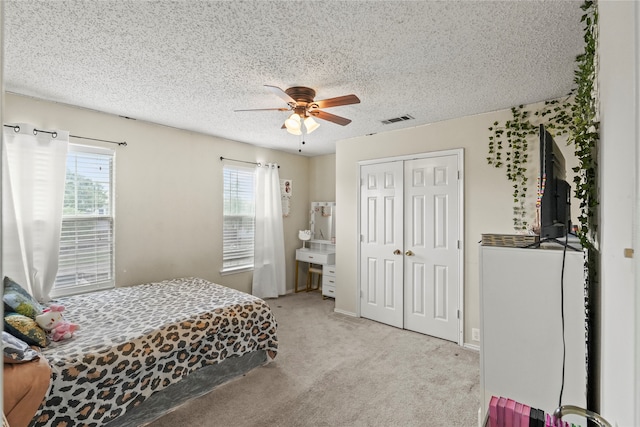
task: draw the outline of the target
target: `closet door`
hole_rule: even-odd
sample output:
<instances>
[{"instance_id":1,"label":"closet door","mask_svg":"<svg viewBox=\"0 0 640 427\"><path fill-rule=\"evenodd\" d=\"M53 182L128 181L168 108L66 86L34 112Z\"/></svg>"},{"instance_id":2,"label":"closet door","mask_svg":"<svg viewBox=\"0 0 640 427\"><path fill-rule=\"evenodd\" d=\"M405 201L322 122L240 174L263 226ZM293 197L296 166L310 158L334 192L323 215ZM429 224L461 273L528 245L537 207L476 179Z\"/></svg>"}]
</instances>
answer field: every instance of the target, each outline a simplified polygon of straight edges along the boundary
<instances>
[{"instance_id":1,"label":"closet door","mask_svg":"<svg viewBox=\"0 0 640 427\"><path fill-rule=\"evenodd\" d=\"M394 326L457 342L460 337L460 320L458 316L461 280L460 273L460 205L459 156L455 154L435 155L420 158L365 165L361 168L360 228L361 232L360 255L360 306L361 316Z\"/></svg>"},{"instance_id":2,"label":"closet door","mask_svg":"<svg viewBox=\"0 0 640 427\"><path fill-rule=\"evenodd\" d=\"M453 341L458 342L459 260L459 234L458 160L456 155L447 155L406 161L404 167L404 241L405 245L404 270L404 328L410 330Z\"/></svg>"},{"instance_id":3,"label":"closet door","mask_svg":"<svg viewBox=\"0 0 640 427\"><path fill-rule=\"evenodd\" d=\"M361 185L360 208L361 238L360 266L361 272L361 316L400 328L403 327L403 181L403 161L361 166Z\"/></svg>"}]
</instances>

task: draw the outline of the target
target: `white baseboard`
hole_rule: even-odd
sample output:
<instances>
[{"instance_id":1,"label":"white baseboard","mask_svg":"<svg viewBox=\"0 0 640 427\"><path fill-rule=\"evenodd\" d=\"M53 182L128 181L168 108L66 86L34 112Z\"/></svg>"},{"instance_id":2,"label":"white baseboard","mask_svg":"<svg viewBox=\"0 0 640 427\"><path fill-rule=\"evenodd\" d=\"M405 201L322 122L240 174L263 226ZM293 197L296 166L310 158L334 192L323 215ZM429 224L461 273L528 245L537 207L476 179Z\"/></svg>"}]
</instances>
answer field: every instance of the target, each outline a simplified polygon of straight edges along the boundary
<instances>
[{"instance_id":1,"label":"white baseboard","mask_svg":"<svg viewBox=\"0 0 640 427\"><path fill-rule=\"evenodd\" d=\"M353 317L359 317L356 313L336 308L334 308L334 312ZM463 346L463 348L479 352L480 350L480 346L475 344L465 343Z\"/></svg>"},{"instance_id":2,"label":"white baseboard","mask_svg":"<svg viewBox=\"0 0 640 427\"><path fill-rule=\"evenodd\" d=\"M334 312L349 316L354 317L358 317L357 314L349 311L341 310L343 309L334 308Z\"/></svg>"},{"instance_id":3,"label":"white baseboard","mask_svg":"<svg viewBox=\"0 0 640 427\"><path fill-rule=\"evenodd\" d=\"M478 411L478 427L486 427L488 424L488 416L482 417L482 408L479 408Z\"/></svg>"},{"instance_id":4,"label":"white baseboard","mask_svg":"<svg viewBox=\"0 0 640 427\"><path fill-rule=\"evenodd\" d=\"M465 348L476 351L480 352L480 346L478 345L466 343L462 346Z\"/></svg>"},{"instance_id":5,"label":"white baseboard","mask_svg":"<svg viewBox=\"0 0 640 427\"><path fill-rule=\"evenodd\" d=\"M353 317L359 317L356 313L336 308L334 308L334 312L337 313ZM480 350L480 346L475 344L465 343L463 346L463 348L479 352Z\"/></svg>"}]
</instances>

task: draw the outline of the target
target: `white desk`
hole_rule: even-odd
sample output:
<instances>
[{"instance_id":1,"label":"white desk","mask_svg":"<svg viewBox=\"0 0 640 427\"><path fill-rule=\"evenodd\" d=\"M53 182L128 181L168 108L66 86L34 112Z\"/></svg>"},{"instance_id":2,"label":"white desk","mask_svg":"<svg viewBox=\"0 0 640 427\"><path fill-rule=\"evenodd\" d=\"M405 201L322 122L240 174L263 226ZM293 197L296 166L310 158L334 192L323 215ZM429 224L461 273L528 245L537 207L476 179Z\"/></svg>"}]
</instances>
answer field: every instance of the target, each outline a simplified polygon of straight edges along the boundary
<instances>
[{"instance_id":1,"label":"white desk","mask_svg":"<svg viewBox=\"0 0 640 427\"><path fill-rule=\"evenodd\" d=\"M319 249L307 248L300 248L296 250L296 260L294 289L296 293L302 291L308 291L309 286L303 289L298 289L298 279L299 263L302 261L310 264L327 265L335 265L335 248L323 248Z\"/></svg>"}]
</instances>

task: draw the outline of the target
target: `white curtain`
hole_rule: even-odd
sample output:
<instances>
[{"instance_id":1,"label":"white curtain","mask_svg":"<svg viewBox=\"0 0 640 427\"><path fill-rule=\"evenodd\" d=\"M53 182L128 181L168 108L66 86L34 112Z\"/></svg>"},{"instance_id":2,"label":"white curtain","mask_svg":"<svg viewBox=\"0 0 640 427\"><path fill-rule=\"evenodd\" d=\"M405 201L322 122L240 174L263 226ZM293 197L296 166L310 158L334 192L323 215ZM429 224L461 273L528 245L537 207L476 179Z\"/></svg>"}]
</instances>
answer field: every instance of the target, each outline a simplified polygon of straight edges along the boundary
<instances>
[{"instance_id":1,"label":"white curtain","mask_svg":"<svg viewBox=\"0 0 640 427\"><path fill-rule=\"evenodd\" d=\"M34 126L19 123L17 128L3 126L2 175L3 218L2 223L2 258L4 275L10 277L28 290L31 295L42 302L47 302L58 270L59 247L66 171L66 157L69 133L65 131L56 131L52 134L43 132L34 132Z\"/></svg>"},{"instance_id":2,"label":"white curtain","mask_svg":"<svg viewBox=\"0 0 640 427\"><path fill-rule=\"evenodd\" d=\"M263 298L275 298L286 293L285 259L284 250L284 240L280 183L277 164L267 164L266 167L258 167L256 175L256 198L254 268L252 290L253 295Z\"/></svg>"}]
</instances>

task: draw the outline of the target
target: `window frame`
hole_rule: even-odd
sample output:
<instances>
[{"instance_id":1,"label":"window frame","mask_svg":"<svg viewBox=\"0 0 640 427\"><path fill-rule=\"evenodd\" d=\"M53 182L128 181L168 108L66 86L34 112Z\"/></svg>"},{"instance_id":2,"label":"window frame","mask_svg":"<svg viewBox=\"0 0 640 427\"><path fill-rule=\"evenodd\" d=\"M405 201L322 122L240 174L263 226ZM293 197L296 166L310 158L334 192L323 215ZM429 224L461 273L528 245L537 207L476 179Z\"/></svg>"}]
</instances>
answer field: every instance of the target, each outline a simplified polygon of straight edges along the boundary
<instances>
[{"instance_id":1,"label":"window frame","mask_svg":"<svg viewBox=\"0 0 640 427\"><path fill-rule=\"evenodd\" d=\"M67 156L72 152L81 153L102 155L111 157L111 169L109 175L110 180L108 194L109 214L75 215L71 215L65 216L63 210L62 224L60 240L61 245L59 249L62 249L62 230L64 229L65 221L77 223L87 221L108 221L110 225L110 233L111 237L110 246L109 279L80 285L77 281L73 284L65 285L58 285L54 284L51 291L51 297L56 297L67 296L99 290L115 288L115 264L116 242L115 196L114 198L115 187L116 153L114 149L69 143ZM60 258L57 265L60 270ZM66 189L66 178L65 180L65 191ZM59 272L56 275L56 281Z\"/></svg>"},{"instance_id":2,"label":"window frame","mask_svg":"<svg viewBox=\"0 0 640 427\"><path fill-rule=\"evenodd\" d=\"M222 265L220 271L220 275L226 275L250 271L254 269L255 228L255 210L256 172L255 168L249 167L223 165L222 196L223 201L222 208ZM225 244L228 242L225 236L228 232L226 222L227 216L232 216L227 214L227 204L230 200L227 196L227 192L226 188L227 182L227 174L231 171L241 171L245 175L251 174L252 202L252 219L253 223L251 251L251 262L238 265L226 265L228 253L225 249ZM238 215L232 215L244 218L248 218L248 214L240 214ZM244 184L248 184L248 179Z\"/></svg>"}]
</instances>

